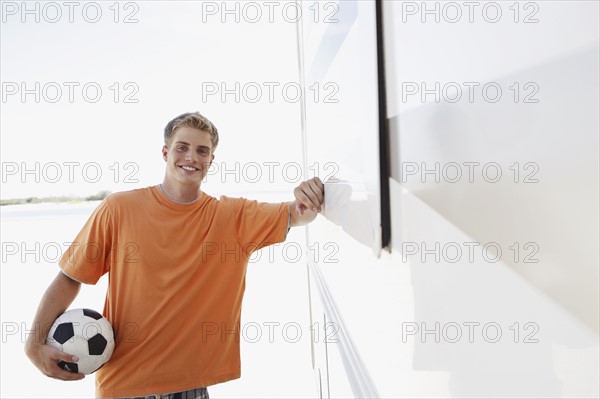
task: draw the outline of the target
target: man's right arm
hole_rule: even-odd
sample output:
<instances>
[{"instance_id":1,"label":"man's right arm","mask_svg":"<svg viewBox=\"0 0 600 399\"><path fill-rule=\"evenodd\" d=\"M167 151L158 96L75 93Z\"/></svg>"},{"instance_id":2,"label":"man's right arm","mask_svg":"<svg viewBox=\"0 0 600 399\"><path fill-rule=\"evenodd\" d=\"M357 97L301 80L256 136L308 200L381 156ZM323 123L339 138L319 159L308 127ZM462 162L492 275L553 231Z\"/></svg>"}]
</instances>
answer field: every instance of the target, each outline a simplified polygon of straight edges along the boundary
<instances>
[{"instance_id":1,"label":"man's right arm","mask_svg":"<svg viewBox=\"0 0 600 399\"><path fill-rule=\"evenodd\" d=\"M49 330L56 318L66 311L79 292L81 284L67 276L61 271L50 285L46 291L37 310L33 323L33 329L35 333L29 335L25 345L25 352L34 365L46 376L62 380L79 380L85 377L83 374L66 371L59 367L57 363L61 360L68 362L76 361L72 355L64 353L57 349L46 344L46 337Z\"/></svg>"}]
</instances>

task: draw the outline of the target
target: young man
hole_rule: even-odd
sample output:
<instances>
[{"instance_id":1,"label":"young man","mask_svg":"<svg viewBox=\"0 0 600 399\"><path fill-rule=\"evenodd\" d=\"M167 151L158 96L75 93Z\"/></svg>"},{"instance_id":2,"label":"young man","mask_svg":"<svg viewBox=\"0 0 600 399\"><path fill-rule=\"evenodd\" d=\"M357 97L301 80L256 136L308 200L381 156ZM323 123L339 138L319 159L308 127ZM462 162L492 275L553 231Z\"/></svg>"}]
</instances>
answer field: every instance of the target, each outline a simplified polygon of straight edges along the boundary
<instances>
[{"instance_id":1,"label":"young man","mask_svg":"<svg viewBox=\"0 0 600 399\"><path fill-rule=\"evenodd\" d=\"M241 198L222 197L218 200L199 189L213 159L218 142L218 131L211 122L198 113L186 113L169 122L165 129L165 144L161 152L167 165L163 183L153 187L112 194L98 206L59 263L62 270L48 288L35 315L34 325L41 329L39 335L30 335L26 345L26 354L44 375L63 380L78 380L85 376L60 369L58 361L72 362L76 359L45 344L47 331L57 317L67 309L79 292L81 283L94 284L107 272L109 280L104 312L115 330L116 344L112 357L96 374L96 395L101 398L130 397L171 394L169 398L208 398L206 387L240 377L239 326L247 263L253 251L285 240L289 227L302 225L314 220L324 201L323 183L317 178L303 182L294 189L295 201L287 203L261 203Z\"/></svg>"}]
</instances>

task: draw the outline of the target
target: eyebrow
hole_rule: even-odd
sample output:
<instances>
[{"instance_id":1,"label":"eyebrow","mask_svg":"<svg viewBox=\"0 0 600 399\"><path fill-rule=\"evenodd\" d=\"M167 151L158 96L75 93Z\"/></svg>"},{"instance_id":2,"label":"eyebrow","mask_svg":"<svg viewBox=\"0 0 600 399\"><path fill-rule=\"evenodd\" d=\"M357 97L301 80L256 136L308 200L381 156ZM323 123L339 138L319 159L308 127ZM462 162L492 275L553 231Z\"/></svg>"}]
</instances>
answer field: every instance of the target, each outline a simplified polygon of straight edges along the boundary
<instances>
[{"instance_id":1,"label":"eyebrow","mask_svg":"<svg viewBox=\"0 0 600 399\"><path fill-rule=\"evenodd\" d=\"M177 141L176 144L182 144L190 146L192 145L186 142L181 141ZM210 149L210 147L209 146L199 145L198 148L205 148Z\"/></svg>"}]
</instances>

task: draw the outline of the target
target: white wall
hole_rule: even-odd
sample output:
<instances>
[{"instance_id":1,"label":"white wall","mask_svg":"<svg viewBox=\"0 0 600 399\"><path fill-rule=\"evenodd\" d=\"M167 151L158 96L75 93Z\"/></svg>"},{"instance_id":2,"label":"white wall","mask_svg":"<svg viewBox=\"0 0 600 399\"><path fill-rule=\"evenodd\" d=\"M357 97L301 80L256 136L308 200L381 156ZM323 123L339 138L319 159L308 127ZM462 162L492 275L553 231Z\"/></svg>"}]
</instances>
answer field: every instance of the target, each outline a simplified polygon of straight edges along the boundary
<instances>
[{"instance_id":1,"label":"white wall","mask_svg":"<svg viewBox=\"0 0 600 399\"><path fill-rule=\"evenodd\" d=\"M467 233L483 241L500 242L508 248L513 242L534 242L539 263L523 265L505 258L514 270L568 309L597 332L598 326L598 190L598 2L554 2L520 3L521 14L533 14L538 23L514 23L514 10L502 2L502 19L494 25L475 12L473 24L466 22L466 16L456 24L446 22L440 5L440 22L436 23L431 15L421 23L422 6L416 12L405 3L389 3L387 24L388 74L392 83L388 112L392 118L393 177ZM429 90L435 87L435 81L443 88L453 81L465 88L464 82L476 82L473 102L468 100L468 88L458 102L447 101L455 95L442 92L438 103L432 93L423 99L419 94L409 95L406 91L424 83ZM495 104L483 97L481 88L490 82L503 90ZM425 167L433 170L438 161L441 177L423 174ZM473 179L469 182L469 169L465 162L476 162ZM520 99L515 103L515 81L521 88ZM525 4L537 5L524 13ZM525 101L524 92L532 94L529 102ZM454 179L456 171L462 172L462 178ZM503 175L495 182L498 170Z\"/></svg>"},{"instance_id":2,"label":"white wall","mask_svg":"<svg viewBox=\"0 0 600 399\"><path fill-rule=\"evenodd\" d=\"M467 7L461 2L385 2L386 70L392 158L392 204L403 204L394 208L392 243L410 265L416 324L430 328L440 322L442 334L441 343L431 342L433 336L415 340L414 370L447 371L449 396L598 396L598 366L598 176L598 2L477 2L470 22ZM449 335L456 322L466 334L468 322L498 323L505 338L495 345L485 341L454 344L443 338L444 325ZM462 11L462 18L453 23L457 10ZM469 258L469 244L474 248L474 259ZM525 342L523 333L538 341Z\"/></svg>"},{"instance_id":3,"label":"white wall","mask_svg":"<svg viewBox=\"0 0 600 399\"><path fill-rule=\"evenodd\" d=\"M413 2L383 1L391 160L392 252L374 255L369 241L372 209L351 194L361 193L361 184L327 186L327 212L308 228L307 243L335 243L337 251L329 263L322 256L312 272L311 299L313 321L326 322L332 306L342 323L336 338L351 340L352 346L314 340L315 376L323 397L362 397L360 369L381 397L598 397L598 317L598 116L598 2ZM368 95L361 101L341 95L351 109L323 111L315 125L307 106L308 160L339 159L347 172L360 163L361 138L377 133L376 120L361 125L365 135L353 136L347 120L364 122L374 103ZM341 47L328 72L351 71L374 56L373 52L351 55L352 49ZM359 2L358 21L365 20L372 2ZM316 57L318 40L313 39L306 60ZM355 82L358 86L372 75L365 73ZM324 306L317 291L327 289ZM440 178L423 172L437 168ZM356 22L347 37L359 32ZM364 43L372 30L362 30ZM320 39L324 30L311 32ZM348 353L358 355L356 363Z\"/></svg>"}]
</instances>

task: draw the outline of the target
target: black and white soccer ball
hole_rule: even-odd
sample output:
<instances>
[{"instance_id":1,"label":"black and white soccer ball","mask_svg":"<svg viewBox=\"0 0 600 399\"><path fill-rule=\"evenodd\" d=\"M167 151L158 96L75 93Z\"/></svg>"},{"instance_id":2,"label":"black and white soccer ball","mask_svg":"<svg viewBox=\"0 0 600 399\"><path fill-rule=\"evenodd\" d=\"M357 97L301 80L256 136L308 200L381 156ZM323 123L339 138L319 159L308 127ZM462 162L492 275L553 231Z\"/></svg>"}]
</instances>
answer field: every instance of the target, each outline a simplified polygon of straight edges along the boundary
<instances>
[{"instance_id":1,"label":"black and white soccer ball","mask_svg":"<svg viewBox=\"0 0 600 399\"><path fill-rule=\"evenodd\" d=\"M49 332L46 343L66 353L77 356L79 360L75 363L60 361L59 366L68 371L76 373L91 374L97 370L108 361L113 352L115 343L113 330L109 321L96 311L88 309L73 309L67 311L57 318Z\"/></svg>"}]
</instances>

